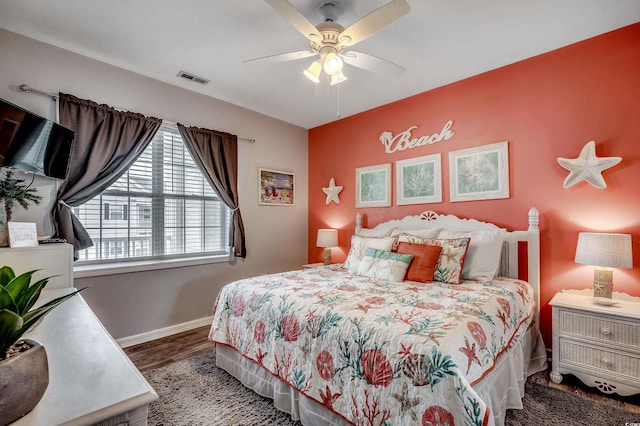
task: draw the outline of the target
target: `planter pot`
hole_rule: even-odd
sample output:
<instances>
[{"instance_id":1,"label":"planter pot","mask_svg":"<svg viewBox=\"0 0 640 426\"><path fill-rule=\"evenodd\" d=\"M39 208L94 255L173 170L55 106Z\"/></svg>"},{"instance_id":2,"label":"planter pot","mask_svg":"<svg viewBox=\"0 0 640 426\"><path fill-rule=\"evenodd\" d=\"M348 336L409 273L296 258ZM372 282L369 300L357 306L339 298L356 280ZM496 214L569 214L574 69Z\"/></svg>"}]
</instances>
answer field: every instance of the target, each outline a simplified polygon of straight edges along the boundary
<instances>
[{"instance_id":1,"label":"planter pot","mask_svg":"<svg viewBox=\"0 0 640 426\"><path fill-rule=\"evenodd\" d=\"M48 385L49 379L47 355L44 346L38 342L28 339L22 339L33 346L27 350L0 362L0 414L0 426L4 426L27 414L35 407L42 397Z\"/></svg>"}]
</instances>

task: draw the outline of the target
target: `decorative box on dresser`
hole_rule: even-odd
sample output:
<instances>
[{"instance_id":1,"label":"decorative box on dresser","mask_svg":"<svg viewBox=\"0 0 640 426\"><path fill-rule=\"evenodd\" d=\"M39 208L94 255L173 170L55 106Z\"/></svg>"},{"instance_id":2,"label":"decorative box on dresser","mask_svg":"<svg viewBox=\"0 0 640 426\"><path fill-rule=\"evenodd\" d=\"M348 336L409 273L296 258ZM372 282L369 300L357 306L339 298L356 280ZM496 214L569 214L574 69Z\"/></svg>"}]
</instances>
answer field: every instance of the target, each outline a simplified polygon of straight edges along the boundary
<instances>
[{"instance_id":1,"label":"decorative box on dresser","mask_svg":"<svg viewBox=\"0 0 640 426\"><path fill-rule=\"evenodd\" d=\"M614 292L611 305L597 304L592 296L592 290L566 290L556 294L551 301L553 328L552 369L551 378L554 383L561 383L562 374L572 374L589 386L598 388L601 392L609 394L614 393L624 396L632 395L640 393L640 298Z\"/></svg>"},{"instance_id":2,"label":"decorative box on dresser","mask_svg":"<svg viewBox=\"0 0 640 426\"><path fill-rule=\"evenodd\" d=\"M49 384L41 400L31 412L14 422L11 426L94 425L103 426L142 426L147 424L148 404L159 398L156 393L107 331L81 295L76 295L51 311L36 327L24 336L42 342L47 353L49 369ZM41 270L34 274L34 279L55 275L42 293L38 303L43 304L54 298L73 291L73 255L72 246L67 244L49 244L36 247L0 249L0 266L10 265L17 274L36 269Z\"/></svg>"}]
</instances>

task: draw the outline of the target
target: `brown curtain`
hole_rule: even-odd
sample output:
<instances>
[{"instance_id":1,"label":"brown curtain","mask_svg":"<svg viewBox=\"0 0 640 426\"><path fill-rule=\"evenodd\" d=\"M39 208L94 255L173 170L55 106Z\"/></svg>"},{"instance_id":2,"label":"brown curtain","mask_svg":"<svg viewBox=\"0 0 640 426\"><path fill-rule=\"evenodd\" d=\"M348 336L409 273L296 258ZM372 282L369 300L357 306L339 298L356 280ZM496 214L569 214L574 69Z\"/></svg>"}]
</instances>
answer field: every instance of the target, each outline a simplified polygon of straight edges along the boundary
<instances>
[{"instance_id":1,"label":"brown curtain","mask_svg":"<svg viewBox=\"0 0 640 426\"><path fill-rule=\"evenodd\" d=\"M178 128L187 148L191 154L199 168L221 200L232 210L232 219L229 234L229 245L234 247L235 256L246 258L245 233L242 218L239 208L237 184L238 165L237 142L237 136L231 134L193 127L186 127L178 122Z\"/></svg>"},{"instance_id":2,"label":"brown curtain","mask_svg":"<svg viewBox=\"0 0 640 426\"><path fill-rule=\"evenodd\" d=\"M88 233L73 213L71 208L83 204L102 192L123 175L142 153L158 130L161 124L161 119L148 117L136 113L119 111L104 104L100 105L92 101L80 99L71 95L60 93L59 115L61 124L75 131L75 137L71 155L68 174L58 192L56 203L52 211L52 217L57 237L65 238L77 251L94 245Z\"/></svg>"}]
</instances>

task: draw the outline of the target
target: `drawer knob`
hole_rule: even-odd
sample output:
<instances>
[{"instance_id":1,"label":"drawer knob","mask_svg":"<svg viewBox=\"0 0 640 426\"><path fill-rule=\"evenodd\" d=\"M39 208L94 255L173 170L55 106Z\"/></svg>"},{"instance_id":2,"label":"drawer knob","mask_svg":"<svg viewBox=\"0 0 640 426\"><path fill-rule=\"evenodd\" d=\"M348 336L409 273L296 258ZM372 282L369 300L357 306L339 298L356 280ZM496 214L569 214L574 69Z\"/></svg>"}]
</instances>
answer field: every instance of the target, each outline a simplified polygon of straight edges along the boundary
<instances>
[{"instance_id":1,"label":"drawer knob","mask_svg":"<svg viewBox=\"0 0 640 426\"><path fill-rule=\"evenodd\" d=\"M605 357L601 359L601 361L605 366L609 366L611 364L611 360Z\"/></svg>"},{"instance_id":2,"label":"drawer knob","mask_svg":"<svg viewBox=\"0 0 640 426\"><path fill-rule=\"evenodd\" d=\"M609 335L611 332L609 328L605 327L601 327L601 333L604 335Z\"/></svg>"}]
</instances>

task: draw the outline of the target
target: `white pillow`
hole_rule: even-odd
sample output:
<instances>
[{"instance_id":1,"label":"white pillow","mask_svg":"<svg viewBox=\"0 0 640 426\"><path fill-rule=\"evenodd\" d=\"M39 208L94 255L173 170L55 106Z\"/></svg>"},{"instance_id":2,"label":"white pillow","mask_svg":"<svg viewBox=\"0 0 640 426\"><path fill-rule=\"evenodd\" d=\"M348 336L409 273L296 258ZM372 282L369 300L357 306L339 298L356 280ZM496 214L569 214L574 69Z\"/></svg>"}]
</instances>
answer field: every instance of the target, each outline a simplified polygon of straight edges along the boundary
<instances>
[{"instance_id":1,"label":"white pillow","mask_svg":"<svg viewBox=\"0 0 640 426\"><path fill-rule=\"evenodd\" d=\"M412 230L394 229L390 236L396 236L396 240L393 246L392 251L397 251L397 247L402 237L404 242L418 242L414 239L430 239L437 238L439 233L443 229L439 227L435 227L426 229L425 228Z\"/></svg>"},{"instance_id":2,"label":"white pillow","mask_svg":"<svg viewBox=\"0 0 640 426\"><path fill-rule=\"evenodd\" d=\"M399 235L403 233L412 235L421 238L438 238L439 232L443 229L440 227L433 227L435 228L422 229L406 230L397 228L392 231L391 236Z\"/></svg>"},{"instance_id":3,"label":"white pillow","mask_svg":"<svg viewBox=\"0 0 640 426\"><path fill-rule=\"evenodd\" d=\"M413 255L407 254L402 254L370 248L367 248L358 268L357 274L368 277L390 281L399 282L403 281L407 270L413 258Z\"/></svg>"},{"instance_id":4,"label":"white pillow","mask_svg":"<svg viewBox=\"0 0 640 426\"><path fill-rule=\"evenodd\" d=\"M494 278L499 265L504 235L503 231L499 230L456 231L442 230L437 237L443 239L461 238L468 237L470 241L463 268L462 275L462 279L474 279L482 281L488 281Z\"/></svg>"},{"instance_id":5,"label":"white pillow","mask_svg":"<svg viewBox=\"0 0 640 426\"><path fill-rule=\"evenodd\" d=\"M351 240L351 247L343 267L352 273L357 274L358 268L366 250L369 247L386 251L391 251L396 237L383 237L379 238L373 237L365 237L354 235Z\"/></svg>"},{"instance_id":6,"label":"white pillow","mask_svg":"<svg viewBox=\"0 0 640 426\"><path fill-rule=\"evenodd\" d=\"M359 236L368 237L387 237L391 235L394 230L394 228L385 228L381 229L371 228L372 229L366 228L362 228L360 231Z\"/></svg>"}]
</instances>

